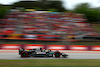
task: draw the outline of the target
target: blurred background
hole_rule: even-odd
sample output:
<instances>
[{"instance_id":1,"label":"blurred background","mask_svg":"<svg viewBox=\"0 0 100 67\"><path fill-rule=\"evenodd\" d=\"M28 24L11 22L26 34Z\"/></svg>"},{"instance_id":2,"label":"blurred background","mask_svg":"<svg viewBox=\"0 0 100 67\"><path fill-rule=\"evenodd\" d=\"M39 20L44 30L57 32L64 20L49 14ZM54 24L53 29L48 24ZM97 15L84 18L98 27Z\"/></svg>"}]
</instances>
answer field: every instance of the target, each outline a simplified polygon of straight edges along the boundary
<instances>
[{"instance_id":1,"label":"blurred background","mask_svg":"<svg viewBox=\"0 0 100 67\"><path fill-rule=\"evenodd\" d=\"M6 65L8 67L15 66L22 67L23 65L26 66L51 66L77 66L81 67L84 66L98 66L100 67L100 60L89 60L90 59L100 59L100 52L96 52L96 51L100 51L100 0L0 0L0 59L11 59L9 60L0 60L0 66L3 67ZM16 60L9 61L12 59L22 59L18 57L18 49L21 47L26 47L24 48L30 47L32 50L35 46L39 47L41 46L45 48L52 47L54 51L55 50L65 50L65 51L69 56L69 58L65 60L66 59L52 59L52 58L47 60L42 58L38 59L23 60L19 61L19 60L14 61ZM79 60L77 59L83 59L81 58L86 59L88 60ZM74 59L75 59L77 60L73 60Z\"/></svg>"},{"instance_id":2,"label":"blurred background","mask_svg":"<svg viewBox=\"0 0 100 67\"><path fill-rule=\"evenodd\" d=\"M64 45L71 44L84 44L89 45L100 44L100 34L99 36L100 30L99 31L100 25L100 1L98 0L87 0L89 1L83 0L76 0L78 1L72 0L73 1L65 0L11 0L7 1L3 0L4 1L0 1L0 39L0 44L18 43L19 41L21 44L28 43L37 43L50 44L50 43L54 44L60 44ZM51 42L49 43L47 42Z\"/></svg>"}]
</instances>

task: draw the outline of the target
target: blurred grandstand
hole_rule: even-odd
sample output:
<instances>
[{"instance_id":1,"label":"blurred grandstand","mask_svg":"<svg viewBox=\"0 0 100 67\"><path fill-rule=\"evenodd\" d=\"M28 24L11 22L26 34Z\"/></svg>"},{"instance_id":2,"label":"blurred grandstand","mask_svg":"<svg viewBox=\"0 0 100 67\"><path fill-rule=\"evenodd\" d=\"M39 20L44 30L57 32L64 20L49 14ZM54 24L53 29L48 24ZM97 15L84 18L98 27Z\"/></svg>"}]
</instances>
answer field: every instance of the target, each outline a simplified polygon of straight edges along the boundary
<instances>
[{"instance_id":1,"label":"blurred grandstand","mask_svg":"<svg viewBox=\"0 0 100 67\"><path fill-rule=\"evenodd\" d=\"M28 9L27 11L23 12L19 11L21 10L15 9L11 9L9 13L7 14L5 19L0 19L0 39L4 39L9 40L7 39L13 40L11 39L16 40L31 40L48 41L76 41L89 40L93 39L94 40L100 40L99 33L94 30L91 25L92 24L85 22L87 21L83 14L73 13L65 13L59 12L43 11L39 11Z\"/></svg>"}]
</instances>

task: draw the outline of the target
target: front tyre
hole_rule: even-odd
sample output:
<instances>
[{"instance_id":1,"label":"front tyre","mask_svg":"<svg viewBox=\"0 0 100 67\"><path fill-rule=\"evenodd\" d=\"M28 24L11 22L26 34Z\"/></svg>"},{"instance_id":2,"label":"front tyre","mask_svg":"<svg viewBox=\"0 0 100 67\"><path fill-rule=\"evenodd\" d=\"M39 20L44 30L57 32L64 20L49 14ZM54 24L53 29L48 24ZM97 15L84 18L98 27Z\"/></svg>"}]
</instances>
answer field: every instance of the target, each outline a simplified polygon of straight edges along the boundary
<instances>
[{"instance_id":1,"label":"front tyre","mask_svg":"<svg viewBox=\"0 0 100 67\"><path fill-rule=\"evenodd\" d=\"M56 58L59 58L61 54L59 53L61 52L55 52L55 54L54 54Z\"/></svg>"}]
</instances>

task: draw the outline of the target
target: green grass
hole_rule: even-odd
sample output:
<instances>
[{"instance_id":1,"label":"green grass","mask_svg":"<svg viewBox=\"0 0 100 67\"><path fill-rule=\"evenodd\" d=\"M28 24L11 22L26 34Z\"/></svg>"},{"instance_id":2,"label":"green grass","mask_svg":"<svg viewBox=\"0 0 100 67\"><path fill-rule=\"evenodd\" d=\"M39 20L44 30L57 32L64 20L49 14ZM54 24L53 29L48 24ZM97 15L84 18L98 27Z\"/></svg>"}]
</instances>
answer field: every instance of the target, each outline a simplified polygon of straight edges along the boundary
<instances>
[{"instance_id":1,"label":"green grass","mask_svg":"<svg viewBox=\"0 0 100 67\"><path fill-rule=\"evenodd\" d=\"M90 66L96 67L100 67L100 60L79 60L65 59L32 59L30 60L0 60L0 67L31 67L36 66L49 67L53 66L62 67L62 66L65 67L92 67Z\"/></svg>"}]
</instances>

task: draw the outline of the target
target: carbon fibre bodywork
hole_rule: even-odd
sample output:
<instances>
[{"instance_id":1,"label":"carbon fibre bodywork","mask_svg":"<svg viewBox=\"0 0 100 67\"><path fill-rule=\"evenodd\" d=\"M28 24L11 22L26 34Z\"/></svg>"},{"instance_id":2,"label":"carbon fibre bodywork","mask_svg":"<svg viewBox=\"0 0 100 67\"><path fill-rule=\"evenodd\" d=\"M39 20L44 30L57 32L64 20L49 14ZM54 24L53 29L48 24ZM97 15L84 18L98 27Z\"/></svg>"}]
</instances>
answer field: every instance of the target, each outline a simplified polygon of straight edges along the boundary
<instances>
[{"instance_id":1,"label":"carbon fibre bodywork","mask_svg":"<svg viewBox=\"0 0 100 67\"><path fill-rule=\"evenodd\" d=\"M33 49L29 50L19 49L19 55L21 55L21 57L31 57L29 56L38 57L55 57L53 56L58 57L62 57L60 56L64 57L67 57L68 55L64 53L60 53L59 51L46 51L39 49Z\"/></svg>"}]
</instances>

